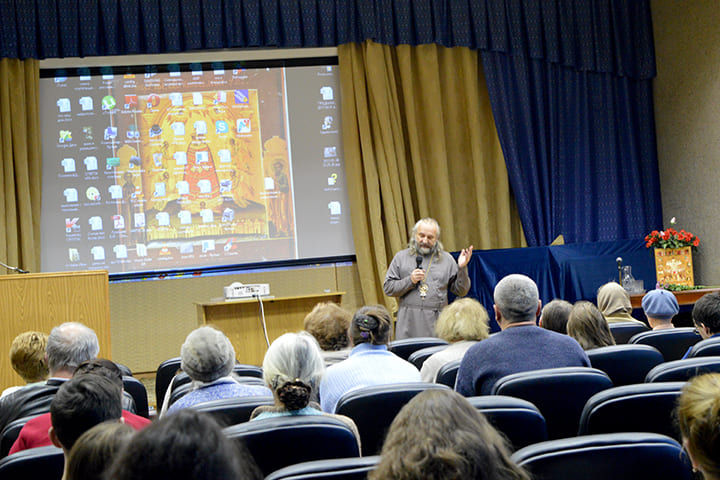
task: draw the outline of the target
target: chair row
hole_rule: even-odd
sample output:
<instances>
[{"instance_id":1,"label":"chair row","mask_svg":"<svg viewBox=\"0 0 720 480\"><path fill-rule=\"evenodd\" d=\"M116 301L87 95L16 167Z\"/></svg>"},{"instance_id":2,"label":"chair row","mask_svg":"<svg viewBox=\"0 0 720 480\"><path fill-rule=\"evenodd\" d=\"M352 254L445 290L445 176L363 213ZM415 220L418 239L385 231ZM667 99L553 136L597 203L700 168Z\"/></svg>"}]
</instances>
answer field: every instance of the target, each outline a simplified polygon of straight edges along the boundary
<instances>
[{"instance_id":1,"label":"chair row","mask_svg":"<svg viewBox=\"0 0 720 480\"><path fill-rule=\"evenodd\" d=\"M671 438L651 433L617 433L579 437L543 442L526 447L514 453L511 460L531 471L534 477L546 480L605 480L610 477L616 480L689 480L693 477L690 464L680 444ZM364 480L380 461L380 456L359 457L351 455L347 457L337 457L289 464L266 474L266 480ZM0 478L61 478L63 467L63 452L55 447L41 447L16 454L0 462ZM315 444L317 450L334 447L330 444ZM345 439L341 432L334 439ZM292 448L285 452L292 453Z\"/></svg>"},{"instance_id":2,"label":"chair row","mask_svg":"<svg viewBox=\"0 0 720 480\"><path fill-rule=\"evenodd\" d=\"M529 446L513 454L512 460L530 471L534 478L546 480L605 480L609 478L616 480L656 480L661 479L690 480L693 476L690 464L680 444L665 436L649 433L618 433L549 441ZM309 461L289 466L274 472L265 478L268 480L364 480L380 461L380 456Z\"/></svg>"}]
</instances>

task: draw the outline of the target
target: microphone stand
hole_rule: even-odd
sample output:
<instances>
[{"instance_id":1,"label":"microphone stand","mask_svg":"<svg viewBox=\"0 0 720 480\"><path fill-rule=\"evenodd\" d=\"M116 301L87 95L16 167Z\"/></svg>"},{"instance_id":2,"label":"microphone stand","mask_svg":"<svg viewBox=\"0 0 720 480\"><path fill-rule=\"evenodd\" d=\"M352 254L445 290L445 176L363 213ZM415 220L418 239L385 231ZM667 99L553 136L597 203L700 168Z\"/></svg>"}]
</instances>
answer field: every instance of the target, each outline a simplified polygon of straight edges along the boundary
<instances>
[{"instance_id":1,"label":"microphone stand","mask_svg":"<svg viewBox=\"0 0 720 480\"><path fill-rule=\"evenodd\" d=\"M2 262L0 262L0 266L4 267L9 270L14 271L15 271L21 274L25 274L29 273L28 271L21 269L18 267L11 266L6 264Z\"/></svg>"}]
</instances>

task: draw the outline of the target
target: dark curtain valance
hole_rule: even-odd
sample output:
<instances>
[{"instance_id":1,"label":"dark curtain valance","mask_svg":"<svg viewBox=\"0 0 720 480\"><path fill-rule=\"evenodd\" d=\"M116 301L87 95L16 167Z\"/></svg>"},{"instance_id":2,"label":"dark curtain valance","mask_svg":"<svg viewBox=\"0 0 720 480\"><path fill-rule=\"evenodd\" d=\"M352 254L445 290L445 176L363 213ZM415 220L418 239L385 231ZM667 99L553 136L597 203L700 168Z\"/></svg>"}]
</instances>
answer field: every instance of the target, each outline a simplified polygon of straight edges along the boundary
<instances>
[{"instance_id":1,"label":"dark curtain valance","mask_svg":"<svg viewBox=\"0 0 720 480\"><path fill-rule=\"evenodd\" d=\"M15 0L1 0L0 56L12 58L49 58L178 52L205 49L266 47L311 47L332 46L369 39L387 45L436 43L447 47L460 46L527 56L585 71L607 72L643 79L655 76L654 54L649 0Z\"/></svg>"}]
</instances>

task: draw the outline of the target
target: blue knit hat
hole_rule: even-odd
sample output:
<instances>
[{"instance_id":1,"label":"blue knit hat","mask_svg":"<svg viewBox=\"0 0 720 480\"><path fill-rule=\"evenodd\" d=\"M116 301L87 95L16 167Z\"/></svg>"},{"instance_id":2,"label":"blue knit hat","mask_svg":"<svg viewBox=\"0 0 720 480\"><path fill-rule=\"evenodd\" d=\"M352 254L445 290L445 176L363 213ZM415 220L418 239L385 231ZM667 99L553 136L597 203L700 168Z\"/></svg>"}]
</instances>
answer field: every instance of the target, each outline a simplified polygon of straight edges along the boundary
<instances>
[{"instance_id":1,"label":"blue knit hat","mask_svg":"<svg viewBox=\"0 0 720 480\"><path fill-rule=\"evenodd\" d=\"M656 289L647 293L642 300L642 308L647 316L659 320L671 320L679 311L679 306L676 297L672 292L662 289Z\"/></svg>"}]
</instances>

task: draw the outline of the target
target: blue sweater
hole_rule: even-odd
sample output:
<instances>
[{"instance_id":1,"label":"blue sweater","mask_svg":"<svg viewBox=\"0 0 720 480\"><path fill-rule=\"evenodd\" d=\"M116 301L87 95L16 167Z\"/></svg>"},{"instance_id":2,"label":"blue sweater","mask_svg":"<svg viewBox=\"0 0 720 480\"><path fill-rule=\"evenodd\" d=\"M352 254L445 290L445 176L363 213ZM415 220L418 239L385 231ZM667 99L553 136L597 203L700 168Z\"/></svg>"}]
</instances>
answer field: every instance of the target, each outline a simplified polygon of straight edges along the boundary
<instances>
[{"instance_id":1,"label":"blue sweater","mask_svg":"<svg viewBox=\"0 0 720 480\"><path fill-rule=\"evenodd\" d=\"M462 359L458 373L455 389L464 396L485 395L490 394L496 381L506 375L527 371L559 367L582 366L589 367L590 363L586 354L577 342L571 337L532 325L508 328L472 346Z\"/></svg>"},{"instance_id":2,"label":"blue sweater","mask_svg":"<svg viewBox=\"0 0 720 480\"><path fill-rule=\"evenodd\" d=\"M334 413L339 399L343 394L355 389L368 386L421 381L420 374L415 366L388 351L387 345L375 345L364 343L354 347L350 353L348 359L329 367L320 385L320 399L323 412Z\"/></svg>"}]
</instances>

